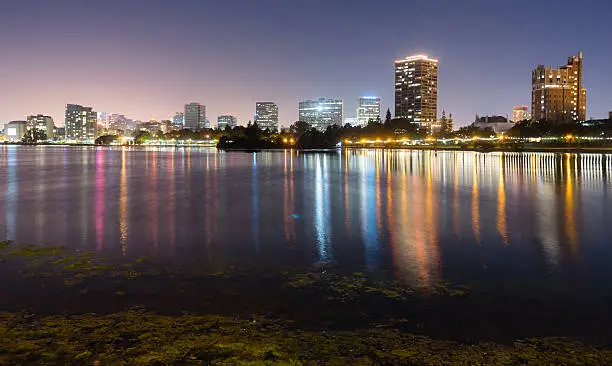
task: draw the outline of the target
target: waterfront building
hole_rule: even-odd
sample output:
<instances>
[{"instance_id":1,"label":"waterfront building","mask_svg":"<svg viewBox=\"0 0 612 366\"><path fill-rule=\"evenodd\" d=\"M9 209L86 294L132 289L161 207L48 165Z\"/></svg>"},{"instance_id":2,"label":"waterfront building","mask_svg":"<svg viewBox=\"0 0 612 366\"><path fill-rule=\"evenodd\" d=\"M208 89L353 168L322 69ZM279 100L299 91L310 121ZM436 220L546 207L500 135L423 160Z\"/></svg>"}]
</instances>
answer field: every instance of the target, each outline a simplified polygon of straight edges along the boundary
<instances>
[{"instance_id":1,"label":"waterfront building","mask_svg":"<svg viewBox=\"0 0 612 366\"><path fill-rule=\"evenodd\" d=\"M380 113L381 97L360 97L358 101L357 109L357 113L358 125L362 127L368 126L369 121L380 122Z\"/></svg>"},{"instance_id":2,"label":"waterfront building","mask_svg":"<svg viewBox=\"0 0 612 366\"><path fill-rule=\"evenodd\" d=\"M255 117L254 119L260 129L272 131L277 132L279 127L278 106L275 102L257 102L256 105Z\"/></svg>"},{"instance_id":3,"label":"waterfront building","mask_svg":"<svg viewBox=\"0 0 612 366\"><path fill-rule=\"evenodd\" d=\"M65 112L65 135L67 140L78 142L93 142L96 136L97 118L97 114L92 107L86 107L74 104L67 104Z\"/></svg>"},{"instance_id":4,"label":"waterfront building","mask_svg":"<svg viewBox=\"0 0 612 366\"><path fill-rule=\"evenodd\" d=\"M28 130L35 128L43 131L46 135L48 140L52 140L54 137L54 122L52 117L39 114L37 115L32 115L27 117L27 126Z\"/></svg>"},{"instance_id":5,"label":"waterfront building","mask_svg":"<svg viewBox=\"0 0 612 366\"><path fill-rule=\"evenodd\" d=\"M176 112L172 119L173 126L174 125L182 128L184 125L184 113L182 112Z\"/></svg>"},{"instance_id":6,"label":"waterfront building","mask_svg":"<svg viewBox=\"0 0 612 366\"><path fill-rule=\"evenodd\" d=\"M185 105L184 112L184 128L189 129L193 131L201 129L206 128L206 107L200 103L194 102Z\"/></svg>"},{"instance_id":7,"label":"waterfront building","mask_svg":"<svg viewBox=\"0 0 612 366\"><path fill-rule=\"evenodd\" d=\"M513 107L513 120L514 122L518 122L527 120L531 120L531 114L529 111L529 107L526 105L518 105Z\"/></svg>"},{"instance_id":8,"label":"waterfront building","mask_svg":"<svg viewBox=\"0 0 612 366\"><path fill-rule=\"evenodd\" d=\"M237 125L237 119L235 116L229 115L220 115L222 116L218 116L217 124L217 128L220 130L224 130L228 127L232 129L236 127Z\"/></svg>"},{"instance_id":9,"label":"waterfront building","mask_svg":"<svg viewBox=\"0 0 612 366\"><path fill-rule=\"evenodd\" d=\"M102 127L106 129L109 129L110 127L110 114L106 112L98 112L97 115L97 125Z\"/></svg>"},{"instance_id":10,"label":"waterfront building","mask_svg":"<svg viewBox=\"0 0 612 366\"><path fill-rule=\"evenodd\" d=\"M549 121L558 123L584 121L586 120L586 89L583 88L582 78L583 64L583 59L582 52L578 52L578 56L570 56L566 65L557 68L547 67L539 64L532 72L532 111L533 119L537 121Z\"/></svg>"},{"instance_id":11,"label":"waterfront building","mask_svg":"<svg viewBox=\"0 0 612 366\"><path fill-rule=\"evenodd\" d=\"M486 116L480 117L476 115L475 121L472 126L479 129L490 129L497 134L501 133L505 133L516 125L507 118L502 116Z\"/></svg>"},{"instance_id":12,"label":"waterfront building","mask_svg":"<svg viewBox=\"0 0 612 366\"><path fill-rule=\"evenodd\" d=\"M12 142L17 142L22 140L25 135L27 131L27 125L28 127L27 121L11 121L5 125L4 132L5 140Z\"/></svg>"},{"instance_id":13,"label":"waterfront building","mask_svg":"<svg viewBox=\"0 0 612 366\"><path fill-rule=\"evenodd\" d=\"M118 130L125 131L129 130L133 122L129 119L124 116L126 115L118 114L111 114L109 117L109 128L114 130Z\"/></svg>"},{"instance_id":14,"label":"waterfront building","mask_svg":"<svg viewBox=\"0 0 612 366\"><path fill-rule=\"evenodd\" d=\"M438 60L422 55L416 55L395 61L395 112L396 118L404 118L411 122L416 124L421 128L431 131L431 124L436 122L437 118L438 86Z\"/></svg>"},{"instance_id":15,"label":"waterfront building","mask_svg":"<svg viewBox=\"0 0 612 366\"><path fill-rule=\"evenodd\" d=\"M330 126L334 125L341 126L343 119L343 101L339 99L321 98L317 100L308 100L299 102L299 120L307 123L312 127L322 132L323 132Z\"/></svg>"}]
</instances>

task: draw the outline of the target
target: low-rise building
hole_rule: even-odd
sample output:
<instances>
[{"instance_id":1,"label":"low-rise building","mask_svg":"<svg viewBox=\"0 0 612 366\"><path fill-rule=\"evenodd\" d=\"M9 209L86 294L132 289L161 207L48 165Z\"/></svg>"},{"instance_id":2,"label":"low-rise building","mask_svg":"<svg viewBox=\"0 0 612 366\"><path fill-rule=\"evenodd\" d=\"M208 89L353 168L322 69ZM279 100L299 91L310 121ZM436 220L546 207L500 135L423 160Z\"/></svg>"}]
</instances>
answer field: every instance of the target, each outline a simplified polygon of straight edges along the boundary
<instances>
[{"instance_id":1,"label":"low-rise building","mask_svg":"<svg viewBox=\"0 0 612 366\"><path fill-rule=\"evenodd\" d=\"M27 121L11 121L5 125L4 131L6 141L15 142L21 141L25 135L27 131Z\"/></svg>"},{"instance_id":2,"label":"low-rise building","mask_svg":"<svg viewBox=\"0 0 612 366\"><path fill-rule=\"evenodd\" d=\"M479 117L477 114L476 117L475 122L471 125L479 129L489 129L493 130L496 134L505 133L513 127L514 127L515 123L509 121L508 118L501 116L487 116Z\"/></svg>"}]
</instances>

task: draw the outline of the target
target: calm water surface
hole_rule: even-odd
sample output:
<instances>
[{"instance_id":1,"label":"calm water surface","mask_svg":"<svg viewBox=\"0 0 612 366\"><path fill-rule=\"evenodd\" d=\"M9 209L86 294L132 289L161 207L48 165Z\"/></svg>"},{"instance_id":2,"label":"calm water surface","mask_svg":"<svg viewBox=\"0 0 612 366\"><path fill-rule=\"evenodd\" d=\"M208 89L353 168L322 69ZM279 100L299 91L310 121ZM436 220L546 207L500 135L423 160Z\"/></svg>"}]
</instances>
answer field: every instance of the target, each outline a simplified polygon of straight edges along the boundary
<instances>
[{"instance_id":1,"label":"calm water surface","mask_svg":"<svg viewBox=\"0 0 612 366\"><path fill-rule=\"evenodd\" d=\"M29 147L1 146L0 151L0 236L17 242L45 246L64 246L97 252L115 259L145 257L176 265L221 266L251 263L273 266L327 264L348 270L362 270L423 287L445 281L527 285L533 283L586 287L611 281L612 235L612 155L592 154L444 152L416 151L350 150L326 153L308 153L292 151L255 153L223 153L213 149L159 148L143 149L76 147Z\"/></svg>"}]
</instances>

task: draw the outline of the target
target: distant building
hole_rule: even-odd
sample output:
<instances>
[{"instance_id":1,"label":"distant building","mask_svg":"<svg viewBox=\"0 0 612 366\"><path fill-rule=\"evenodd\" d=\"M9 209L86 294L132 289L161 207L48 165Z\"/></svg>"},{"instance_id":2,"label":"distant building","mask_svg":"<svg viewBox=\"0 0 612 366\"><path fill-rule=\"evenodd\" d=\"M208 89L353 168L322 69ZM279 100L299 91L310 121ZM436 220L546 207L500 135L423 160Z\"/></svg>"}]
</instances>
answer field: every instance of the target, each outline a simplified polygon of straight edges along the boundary
<instances>
[{"instance_id":1,"label":"distant building","mask_svg":"<svg viewBox=\"0 0 612 366\"><path fill-rule=\"evenodd\" d=\"M255 117L255 121L260 129L264 130L268 130L272 131L277 132L279 127L278 106L275 102L257 102L256 105Z\"/></svg>"},{"instance_id":2,"label":"distant building","mask_svg":"<svg viewBox=\"0 0 612 366\"><path fill-rule=\"evenodd\" d=\"M360 97L358 101L357 110L357 114L358 124L363 127L363 126L367 126L370 121L380 121L380 113L381 97Z\"/></svg>"},{"instance_id":3,"label":"distant building","mask_svg":"<svg viewBox=\"0 0 612 366\"><path fill-rule=\"evenodd\" d=\"M182 128L184 125L184 113L182 112L177 112L173 117L172 121L173 125L177 126Z\"/></svg>"},{"instance_id":4,"label":"distant building","mask_svg":"<svg viewBox=\"0 0 612 366\"><path fill-rule=\"evenodd\" d=\"M125 117L125 115L119 114L112 114L108 117L109 119L109 129L117 130L126 131L130 130L133 123L133 121Z\"/></svg>"},{"instance_id":5,"label":"distant building","mask_svg":"<svg viewBox=\"0 0 612 366\"><path fill-rule=\"evenodd\" d=\"M17 142L22 140L26 133L27 129L27 121L11 121L5 125L4 132L5 140L13 142Z\"/></svg>"},{"instance_id":6,"label":"distant building","mask_svg":"<svg viewBox=\"0 0 612 366\"><path fill-rule=\"evenodd\" d=\"M543 120L557 122L573 122L586 120L586 89L583 88L582 79L582 63L583 61L582 52L579 52L578 56L569 57L566 65L554 69L545 67L540 64L532 73L532 109L533 119L537 121Z\"/></svg>"},{"instance_id":7,"label":"distant building","mask_svg":"<svg viewBox=\"0 0 612 366\"><path fill-rule=\"evenodd\" d=\"M69 140L79 142L93 142L96 136L97 118L97 113L90 107L84 107L80 105L71 104L67 104L65 114L65 127L66 139Z\"/></svg>"},{"instance_id":8,"label":"distant building","mask_svg":"<svg viewBox=\"0 0 612 366\"><path fill-rule=\"evenodd\" d=\"M352 126L352 127L356 127L359 126L359 121L357 117L345 117L344 120L344 125L348 124Z\"/></svg>"},{"instance_id":9,"label":"distant building","mask_svg":"<svg viewBox=\"0 0 612 366\"><path fill-rule=\"evenodd\" d=\"M480 117L476 114L475 122L471 125L479 129L490 129L496 133L504 133L514 127L515 123L508 121L508 118L501 116L486 116Z\"/></svg>"},{"instance_id":10,"label":"distant building","mask_svg":"<svg viewBox=\"0 0 612 366\"><path fill-rule=\"evenodd\" d=\"M308 100L299 102L299 120L307 123L318 130L323 132L330 126L334 125L341 126L343 119L343 101L338 99L321 98L317 100Z\"/></svg>"},{"instance_id":11,"label":"distant building","mask_svg":"<svg viewBox=\"0 0 612 366\"><path fill-rule=\"evenodd\" d=\"M201 129L206 128L206 110L205 106L200 104L196 102L193 102L185 105L184 116L184 128L189 129L194 131Z\"/></svg>"},{"instance_id":12,"label":"distant building","mask_svg":"<svg viewBox=\"0 0 612 366\"><path fill-rule=\"evenodd\" d=\"M531 120L531 115L529 111L529 107L526 105L518 105L513 107L513 120L514 122L518 122L527 120Z\"/></svg>"},{"instance_id":13,"label":"distant building","mask_svg":"<svg viewBox=\"0 0 612 366\"><path fill-rule=\"evenodd\" d=\"M220 130L224 130L229 127L230 128L235 128L237 125L237 119L235 116L229 115L222 115L218 117L217 124L217 128Z\"/></svg>"},{"instance_id":14,"label":"distant building","mask_svg":"<svg viewBox=\"0 0 612 366\"><path fill-rule=\"evenodd\" d=\"M109 121L110 114L106 112L98 112L97 115L97 125L107 129L111 128L110 127L110 119Z\"/></svg>"},{"instance_id":15,"label":"distant building","mask_svg":"<svg viewBox=\"0 0 612 366\"><path fill-rule=\"evenodd\" d=\"M422 128L426 128L429 132L431 129L431 124L436 122L437 118L438 86L438 60L422 55L417 55L395 61L395 114L397 118L404 118Z\"/></svg>"},{"instance_id":16,"label":"distant building","mask_svg":"<svg viewBox=\"0 0 612 366\"><path fill-rule=\"evenodd\" d=\"M48 140L52 140L54 137L54 122L52 117L39 114L37 115L32 115L27 117L27 129L31 129L35 128L44 131L46 135Z\"/></svg>"},{"instance_id":17,"label":"distant building","mask_svg":"<svg viewBox=\"0 0 612 366\"><path fill-rule=\"evenodd\" d=\"M612 111L610 111L609 114L609 119L611 119L612 121Z\"/></svg>"}]
</instances>

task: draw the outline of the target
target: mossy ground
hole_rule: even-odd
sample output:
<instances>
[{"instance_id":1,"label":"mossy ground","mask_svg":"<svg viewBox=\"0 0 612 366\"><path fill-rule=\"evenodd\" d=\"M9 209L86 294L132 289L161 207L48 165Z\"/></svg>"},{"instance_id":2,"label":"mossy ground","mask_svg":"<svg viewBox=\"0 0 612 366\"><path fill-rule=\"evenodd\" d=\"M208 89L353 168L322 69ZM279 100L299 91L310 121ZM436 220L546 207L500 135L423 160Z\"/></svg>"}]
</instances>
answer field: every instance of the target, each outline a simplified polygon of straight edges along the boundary
<instances>
[{"instance_id":1,"label":"mossy ground","mask_svg":"<svg viewBox=\"0 0 612 366\"><path fill-rule=\"evenodd\" d=\"M485 340L460 342L415 334L428 320L420 312L431 313L436 318L447 316L438 310L470 303L473 289L446 283L424 291L393 282L371 279L364 273L343 274L324 271L270 273L232 269L220 272L182 274L150 266L142 259L115 266L90 253L75 253L59 248L18 247L4 241L0 246L0 255L4 268L20 268L12 279L41 296L30 302L16 297L17 291L7 290L8 298L0 314L0 364L86 364L91 365L126 364L295 365L439 365L443 364L490 365L612 364L612 350L593 346L567 338L529 338L519 341L495 343ZM444 308L437 308L430 304L441 302Z\"/></svg>"}]
</instances>

